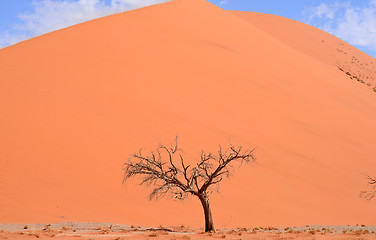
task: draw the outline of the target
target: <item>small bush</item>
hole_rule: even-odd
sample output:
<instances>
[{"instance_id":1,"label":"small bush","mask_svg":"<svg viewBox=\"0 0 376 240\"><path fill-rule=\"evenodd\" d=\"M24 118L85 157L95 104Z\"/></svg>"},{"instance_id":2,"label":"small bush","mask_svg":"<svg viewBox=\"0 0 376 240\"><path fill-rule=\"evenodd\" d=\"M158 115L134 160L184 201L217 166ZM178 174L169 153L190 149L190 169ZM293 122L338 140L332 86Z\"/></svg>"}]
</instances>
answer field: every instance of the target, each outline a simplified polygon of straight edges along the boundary
<instances>
[{"instance_id":1,"label":"small bush","mask_svg":"<svg viewBox=\"0 0 376 240\"><path fill-rule=\"evenodd\" d=\"M69 229L69 227L65 226L63 226L62 229L64 231L68 231ZM101 228L97 229L100 230L100 229Z\"/></svg>"},{"instance_id":2,"label":"small bush","mask_svg":"<svg viewBox=\"0 0 376 240\"><path fill-rule=\"evenodd\" d=\"M149 237L157 237L158 236L157 233L152 233L147 236Z\"/></svg>"}]
</instances>

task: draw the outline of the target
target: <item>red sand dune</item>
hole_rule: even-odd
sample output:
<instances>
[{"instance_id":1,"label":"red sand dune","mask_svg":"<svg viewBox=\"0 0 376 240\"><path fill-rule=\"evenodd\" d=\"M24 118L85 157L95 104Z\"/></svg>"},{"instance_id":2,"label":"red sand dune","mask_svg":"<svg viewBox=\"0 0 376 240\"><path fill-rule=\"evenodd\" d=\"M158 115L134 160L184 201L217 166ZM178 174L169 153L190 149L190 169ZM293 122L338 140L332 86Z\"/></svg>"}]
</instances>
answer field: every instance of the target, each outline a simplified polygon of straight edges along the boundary
<instances>
[{"instance_id":1,"label":"red sand dune","mask_svg":"<svg viewBox=\"0 0 376 240\"><path fill-rule=\"evenodd\" d=\"M257 148L258 164L236 170L233 177L222 184L219 193L212 196L212 207L215 226L295 225L316 224L376 224L376 204L359 198L359 192L367 188L366 179L361 173L376 174L375 158L376 154L376 94L365 85L351 79L338 69L337 63L367 76L376 70L373 59L335 37L303 24L273 16L225 11L203 0L176 0L167 3L119 14L80 24L26 41L0 51L0 202L0 223L77 221L110 222L138 225L180 225L203 226L203 214L199 201L194 198L184 202L171 200L147 201L148 189L132 183L122 187L122 162L141 147L155 148L159 142L170 144L178 133L181 147L185 150L187 158L198 157L200 150L216 151L218 144L227 144L228 137L235 144ZM357 57L361 64L350 63L345 55ZM346 50L347 55L334 49L341 47ZM367 64L366 71L359 65Z\"/></svg>"},{"instance_id":2,"label":"red sand dune","mask_svg":"<svg viewBox=\"0 0 376 240\"><path fill-rule=\"evenodd\" d=\"M279 16L266 14L236 11L230 11L234 14L248 21L252 24L293 48L305 54L344 72L349 78L364 84L376 92L376 60L365 53L333 36L328 33L303 23Z\"/></svg>"}]
</instances>

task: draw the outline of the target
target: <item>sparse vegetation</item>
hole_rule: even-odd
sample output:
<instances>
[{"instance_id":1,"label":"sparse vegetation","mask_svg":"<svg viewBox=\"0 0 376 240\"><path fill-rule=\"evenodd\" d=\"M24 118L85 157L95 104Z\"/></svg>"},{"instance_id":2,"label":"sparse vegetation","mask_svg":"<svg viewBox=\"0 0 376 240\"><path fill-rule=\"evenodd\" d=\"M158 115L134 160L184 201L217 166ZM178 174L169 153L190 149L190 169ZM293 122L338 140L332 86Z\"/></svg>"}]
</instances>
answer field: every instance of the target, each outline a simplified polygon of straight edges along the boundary
<instances>
[{"instance_id":1,"label":"sparse vegetation","mask_svg":"<svg viewBox=\"0 0 376 240\"><path fill-rule=\"evenodd\" d=\"M367 230L359 229L355 231L354 230L353 234L358 235L368 234L370 232Z\"/></svg>"},{"instance_id":2,"label":"sparse vegetation","mask_svg":"<svg viewBox=\"0 0 376 240\"><path fill-rule=\"evenodd\" d=\"M363 84L366 84L369 88L371 85L371 83L369 82L364 81L369 78L369 76L365 76L360 72L359 72L356 74L350 71L346 71L343 69L347 67L345 66L337 66L340 71L345 72L345 74L350 77L349 78L357 81ZM352 58L358 61L360 61L356 58L354 57ZM373 90L374 91L376 92L376 87L374 87ZM351 62L354 64L355 64L355 62ZM361 63L360 65L362 65Z\"/></svg>"},{"instance_id":3,"label":"sparse vegetation","mask_svg":"<svg viewBox=\"0 0 376 240\"><path fill-rule=\"evenodd\" d=\"M100 232L100 234L108 234L112 231L109 229L101 229Z\"/></svg>"},{"instance_id":4,"label":"sparse vegetation","mask_svg":"<svg viewBox=\"0 0 376 240\"><path fill-rule=\"evenodd\" d=\"M157 233L152 233L147 236L149 237L157 237L158 236Z\"/></svg>"},{"instance_id":5,"label":"sparse vegetation","mask_svg":"<svg viewBox=\"0 0 376 240\"><path fill-rule=\"evenodd\" d=\"M92 236L88 239L95 239L108 238L117 240L128 239L167 239L171 240L194 239L204 239L208 238L217 239L232 239L236 240L243 239L295 239L332 239L342 235L344 239L370 239L374 236L364 236L368 234L374 234L374 226L367 226L363 224L358 224L355 226L319 226L291 227L282 228L268 227L254 227L252 228L240 227L232 229L225 228L219 229L215 232L205 232L184 225L184 229L189 231L180 231L183 226L178 226L170 228L164 228L167 230L162 230L159 228L138 228L130 229L128 225L127 235L116 235L124 232L122 227L105 225L97 226L82 229L74 225L69 225L70 229L69 236L75 229L79 233L70 236L75 237ZM38 227L32 226L33 231L24 231L21 225L19 234L24 235L26 239L61 237L55 233L57 228L52 226L50 228L53 232L48 234L41 228L37 231ZM0 229L0 239L7 239L6 231ZM111 230L115 235L101 235L103 230ZM331 236L332 233L336 235ZM82 231L87 230L87 232Z\"/></svg>"},{"instance_id":6,"label":"sparse vegetation","mask_svg":"<svg viewBox=\"0 0 376 240\"><path fill-rule=\"evenodd\" d=\"M52 225L50 224L46 224L44 228L43 229L44 232L51 232L50 226Z\"/></svg>"},{"instance_id":7,"label":"sparse vegetation","mask_svg":"<svg viewBox=\"0 0 376 240\"><path fill-rule=\"evenodd\" d=\"M65 226L63 226L62 229L62 231L68 231L69 229L69 227Z\"/></svg>"},{"instance_id":8,"label":"sparse vegetation","mask_svg":"<svg viewBox=\"0 0 376 240\"><path fill-rule=\"evenodd\" d=\"M250 163L256 160L253 154L254 150L244 150L241 146L236 147L231 144L228 148L224 149L220 146L217 154L208 153L202 152L200 158L195 165L187 163L184 159L181 149L178 148L178 139L176 138L175 143L170 147L160 145L156 150L146 154L142 152L142 148L138 153L132 155L130 159L124 164L124 174L123 183L133 177L142 176L141 186L143 184L154 187L149 197L150 199L162 197L168 195L179 200L183 200L188 196L194 196L199 199L203 207L205 219L205 232L209 232L214 231L214 228L209 199L210 195L216 188L223 178L231 176L231 170L234 162Z\"/></svg>"}]
</instances>

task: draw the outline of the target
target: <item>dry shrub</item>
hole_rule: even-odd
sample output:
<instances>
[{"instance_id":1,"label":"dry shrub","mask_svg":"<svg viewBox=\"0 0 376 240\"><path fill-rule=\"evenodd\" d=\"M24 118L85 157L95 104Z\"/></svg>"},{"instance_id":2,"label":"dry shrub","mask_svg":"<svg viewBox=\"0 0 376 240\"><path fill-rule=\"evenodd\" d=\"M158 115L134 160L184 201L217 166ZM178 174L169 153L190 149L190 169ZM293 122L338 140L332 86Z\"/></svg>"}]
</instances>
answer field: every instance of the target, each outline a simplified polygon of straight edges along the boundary
<instances>
[{"instance_id":1,"label":"dry shrub","mask_svg":"<svg viewBox=\"0 0 376 240\"><path fill-rule=\"evenodd\" d=\"M149 234L148 237L157 237L158 235L158 234L154 232L154 233Z\"/></svg>"},{"instance_id":2,"label":"dry shrub","mask_svg":"<svg viewBox=\"0 0 376 240\"><path fill-rule=\"evenodd\" d=\"M278 228L273 227L269 226L270 227L265 228L265 230L270 231L278 231Z\"/></svg>"},{"instance_id":3,"label":"dry shrub","mask_svg":"<svg viewBox=\"0 0 376 240\"><path fill-rule=\"evenodd\" d=\"M109 229L102 229L100 232L100 234L108 234L112 231Z\"/></svg>"},{"instance_id":4,"label":"dry shrub","mask_svg":"<svg viewBox=\"0 0 376 240\"><path fill-rule=\"evenodd\" d=\"M355 235L369 234L370 233L369 230L365 229L365 230L360 229L353 232Z\"/></svg>"},{"instance_id":5,"label":"dry shrub","mask_svg":"<svg viewBox=\"0 0 376 240\"><path fill-rule=\"evenodd\" d=\"M240 227L242 228L238 228L238 231L245 232L247 232L249 229L245 227Z\"/></svg>"},{"instance_id":6,"label":"dry shrub","mask_svg":"<svg viewBox=\"0 0 376 240\"><path fill-rule=\"evenodd\" d=\"M49 224L45 225L45 227L43 229L44 232L46 232L50 233L52 230L50 228L51 224Z\"/></svg>"},{"instance_id":7,"label":"dry shrub","mask_svg":"<svg viewBox=\"0 0 376 240\"><path fill-rule=\"evenodd\" d=\"M63 226L62 229L63 231L67 231L71 229L70 228L66 226ZM98 230L99 230L99 229L98 228Z\"/></svg>"}]
</instances>

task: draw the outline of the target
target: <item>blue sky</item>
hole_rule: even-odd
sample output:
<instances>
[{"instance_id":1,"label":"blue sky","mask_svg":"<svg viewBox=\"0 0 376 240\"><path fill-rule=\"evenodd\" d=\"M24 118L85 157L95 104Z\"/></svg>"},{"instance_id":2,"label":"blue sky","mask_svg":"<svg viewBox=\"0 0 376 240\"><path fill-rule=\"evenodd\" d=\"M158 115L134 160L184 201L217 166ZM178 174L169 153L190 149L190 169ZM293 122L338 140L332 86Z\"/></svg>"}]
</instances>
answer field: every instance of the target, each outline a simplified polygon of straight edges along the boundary
<instances>
[{"instance_id":1,"label":"blue sky","mask_svg":"<svg viewBox=\"0 0 376 240\"><path fill-rule=\"evenodd\" d=\"M278 15L304 22L329 32L364 51L374 57L376 57L376 0L266 0L208 0L211 2L225 9L260 12ZM8 46L20 41L55 30L92 19L115 13L129 10L149 5L167 1L168 0L0 0L0 47Z\"/></svg>"}]
</instances>

